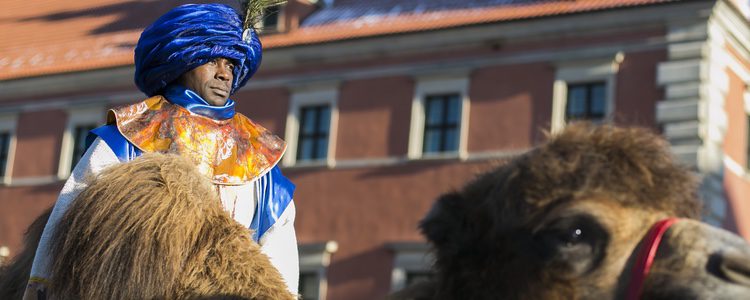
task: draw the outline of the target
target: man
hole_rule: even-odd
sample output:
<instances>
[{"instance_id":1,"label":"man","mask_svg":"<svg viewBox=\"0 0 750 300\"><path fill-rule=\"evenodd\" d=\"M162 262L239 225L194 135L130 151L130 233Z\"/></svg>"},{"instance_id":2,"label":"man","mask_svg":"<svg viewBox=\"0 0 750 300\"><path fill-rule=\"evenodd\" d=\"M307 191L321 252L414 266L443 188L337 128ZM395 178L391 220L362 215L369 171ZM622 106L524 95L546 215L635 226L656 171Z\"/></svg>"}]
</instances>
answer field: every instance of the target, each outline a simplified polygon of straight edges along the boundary
<instances>
[{"instance_id":1,"label":"man","mask_svg":"<svg viewBox=\"0 0 750 300\"><path fill-rule=\"evenodd\" d=\"M131 160L145 152L172 153L187 157L196 163L200 172L213 180L225 209L236 220L253 230L255 239L285 280L290 292L297 295L298 277L298 259L296 238L294 229L295 207L292 199L294 185L282 175L277 165L285 149L285 142L234 110L235 102L228 98L246 83L259 67L261 56L261 44L255 31L251 28L243 30L239 16L231 7L218 4L189 5L177 6L144 30L135 49L135 83L149 98L139 103L111 110L108 115L108 124L91 131L89 148L75 168L60 194L41 239L34 261L25 299L44 298L48 267L54 258L48 255L48 243L56 224L71 202L86 186L85 178L112 164Z\"/></svg>"}]
</instances>

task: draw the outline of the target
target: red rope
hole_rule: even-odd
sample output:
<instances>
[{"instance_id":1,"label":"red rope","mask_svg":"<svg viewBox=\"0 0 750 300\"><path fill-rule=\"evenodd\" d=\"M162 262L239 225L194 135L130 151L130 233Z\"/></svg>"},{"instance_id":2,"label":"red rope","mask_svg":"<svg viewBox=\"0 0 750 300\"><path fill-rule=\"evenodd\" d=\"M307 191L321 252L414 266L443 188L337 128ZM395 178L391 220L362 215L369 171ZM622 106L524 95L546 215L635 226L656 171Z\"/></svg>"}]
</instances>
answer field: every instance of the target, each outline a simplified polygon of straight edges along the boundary
<instances>
[{"instance_id":1,"label":"red rope","mask_svg":"<svg viewBox=\"0 0 750 300\"><path fill-rule=\"evenodd\" d=\"M645 280L653 263L658 248L662 240L662 237L669 227L679 220L678 218L667 218L654 224L649 231L643 241L643 244L639 252L631 273L631 279L629 287L627 291L627 300L636 300L640 298Z\"/></svg>"}]
</instances>

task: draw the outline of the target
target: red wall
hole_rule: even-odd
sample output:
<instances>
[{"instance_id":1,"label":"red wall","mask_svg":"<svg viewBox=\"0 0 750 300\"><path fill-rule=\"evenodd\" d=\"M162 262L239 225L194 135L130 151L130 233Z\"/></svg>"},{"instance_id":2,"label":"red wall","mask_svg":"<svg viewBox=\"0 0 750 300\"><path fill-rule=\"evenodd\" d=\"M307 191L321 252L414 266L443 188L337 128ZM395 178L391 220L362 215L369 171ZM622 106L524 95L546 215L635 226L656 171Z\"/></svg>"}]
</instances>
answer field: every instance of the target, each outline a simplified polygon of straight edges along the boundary
<instances>
[{"instance_id":1,"label":"red wall","mask_svg":"<svg viewBox=\"0 0 750 300\"><path fill-rule=\"evenodd\" d=\"M744 107L744 96L743 94L746 89L744 82L732 71L728 71L729 79L729 89L725 103L725 110L728 120L728 124L726 133L724 140L724 151L727 156L742 166L747 170L748 157L746 149L748 149L747 114ZM727 214L726 227L737 232L747 239L750 239L750 196L750 182L727 168L725 168L724 177L724 185L729 204Z\"/></svg>"},{"instance_id":2,"label":"red wall","mask_svg":"<svg viewBox=\"0 0 750 300\"><path fill-rule=\"evenodd\" d=\"M336 154L337 159L381 158L395 156L405 156L407 152L409 135L412 99L414 92L414 80L408 77L389 77L363 80L346 81L341 85L338 103L339 111L339 117Z\"/></svg>"},{"instance_id":3,"label":"red wall","mask_svg":"<svg viewBox=\"0 0 750 300\"><path fill-rule=\"evenodd\" d=\"M656 74L658 63L667 59L667 54L665 50L655 50L657 51L637 52L631 52L625 53L625 60L620 64L616 79L615 114L615 122L620 125L632 125L656 128L655 110L656 102L664 98L663 89L657 83Z\"/></svg>"},{"instance_id":4,"label":"red wall","mask_svg":"<svg viewBox=\"0 0 750 300\"><path fill-rule=\"evenodd\" d=\"M507 150L518 150L530 148L541 136L540 129L548 129L551 117L552 99L552 88L556 71L547 63L535 63L481 68L472 73L470 87L470 109L468 147L469 152L477 152Z\"/></svg>"},{"instance_id":5,"label":"red wall","mask_svg":"<svg viewBox=\"0 0 750 300\"><path fill-rule=\"evenodd\" d=\"M58 170L60 152L62 140L62 136L67 123L67 115L64 111L58 110L51 111L29 112L22 113L19 117L17 125L17 142L13 167L12 178L18 178L56 175Z\"/></svg>"}]
</instances>

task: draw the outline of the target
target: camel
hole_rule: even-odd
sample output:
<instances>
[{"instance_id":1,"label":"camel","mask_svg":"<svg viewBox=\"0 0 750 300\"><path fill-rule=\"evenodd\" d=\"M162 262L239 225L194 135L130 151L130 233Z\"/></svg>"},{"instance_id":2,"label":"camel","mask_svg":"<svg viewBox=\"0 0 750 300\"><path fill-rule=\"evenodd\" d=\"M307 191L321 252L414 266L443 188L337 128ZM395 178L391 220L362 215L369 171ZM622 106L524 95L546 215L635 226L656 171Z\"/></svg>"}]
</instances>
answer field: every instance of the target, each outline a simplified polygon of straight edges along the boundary
<instances>
[{"instance_id":1,"label":"camel","mask_svg":"<svg viewBox=\"0 0 750 300\"><path fill-rule=\"evenodd\" d=\"M215 189L208 179L200 175L194 165L186 159L174 155L146 154L136 160L113 166L101 172L77 198L66 212L53 236L50 248L54 261L51 267L51 282L47 293L54 299L294 299L277 271L253 240L248 229L235 221L223 210ZM31 226L30 232L39 233L34 237L27 235L26 249L18 257L34 256L35 246L45 222L43 216ZM25 274L24 281L28 276L29 260L21 258L14 261L8 271L18 273L1 275L8 280ZM0 295L14 295L9 290L0 290Z\"/></svg>"},{"instance_id":2,"label":"camel","mask_svg":"<svg viewBox=\"0 0 750 300\"><path fill-rule=\"evenodd\" d=\"M0 299L22 299L30 274L35 252L46 223L53 209L49 208L38 217L28 228L24 236L24 250L14 257L10 263L0 268Z\"/></svg>"},{"instance_id":3,"label":"camel","mask_svg":"<svg viewBox=\"0 0 750 300\"><path fill-rule=\"evenodd\" d=\"M441 196L420 224L421 231L432 247L435 257L432 279L390 295L392 299L750 299L750 246L738 236L698 221L701 206L697 191L697 180L690 170L676 163L663 139L645 129L573 124L534 149L476 178L461 189ZM650 269L646 262L651 257Z\"/></svg>"}]
</instances>

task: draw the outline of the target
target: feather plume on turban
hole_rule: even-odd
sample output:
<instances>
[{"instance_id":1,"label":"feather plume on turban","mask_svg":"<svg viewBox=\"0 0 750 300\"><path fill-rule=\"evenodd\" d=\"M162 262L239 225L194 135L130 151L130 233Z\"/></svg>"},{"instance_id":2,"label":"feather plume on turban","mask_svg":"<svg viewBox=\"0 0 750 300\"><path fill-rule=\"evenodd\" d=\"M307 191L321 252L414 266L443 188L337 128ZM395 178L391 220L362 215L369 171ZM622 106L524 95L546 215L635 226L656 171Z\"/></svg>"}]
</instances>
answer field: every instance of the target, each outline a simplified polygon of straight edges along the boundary
<instances>
[{"instance_id":1,"label":"feather plume on turban","mask_svg":"<svg viewBox=\"0 0 750 300\"><path fill-rule=\"evenodd\" d=\"M216 58L222 57L233 60L235 64L233 74L232 93L246 84L248 80L258 69L262 56L262 46L255 29L249 28L247 36L243 42L243 24L237 12L229 6L221 4L187 4L175 8L163 15L143 31L135 49L135 83L140 90L150 97L161 93L165 87L185 73Z\"/></svg>"}]
</instances>

